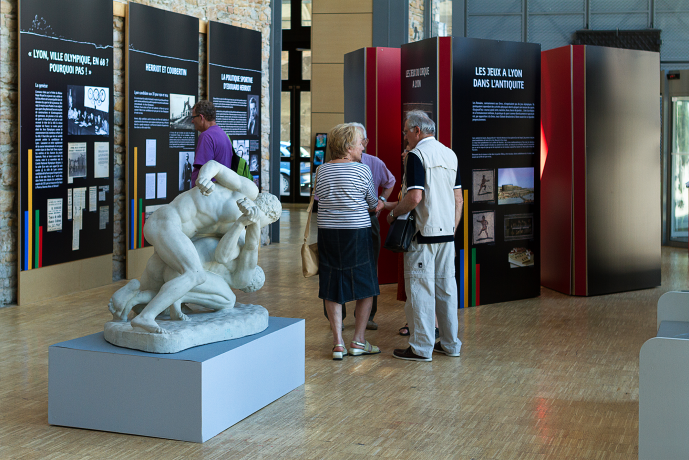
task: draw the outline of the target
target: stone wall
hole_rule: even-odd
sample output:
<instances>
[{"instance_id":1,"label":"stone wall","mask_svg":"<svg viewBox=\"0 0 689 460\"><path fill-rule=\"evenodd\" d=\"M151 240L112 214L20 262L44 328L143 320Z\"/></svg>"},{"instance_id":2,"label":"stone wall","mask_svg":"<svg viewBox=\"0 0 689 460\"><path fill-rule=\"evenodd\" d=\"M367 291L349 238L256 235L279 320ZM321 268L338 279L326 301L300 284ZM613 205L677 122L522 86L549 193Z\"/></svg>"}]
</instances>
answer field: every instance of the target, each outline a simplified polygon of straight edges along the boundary
<instances>
[{"instance_id":1,"label":"stone wall","mask_svg":"<svg viewBox=\"0 0 689 460\"><path fill-rule=\"evenodd\" d=\"M424 20L425 0L409 0L409 42L415 42L426 38L424 32Z\"/></svg>"},{"instance_id":2,"label":"stone wall","mask_svg":"<svg viewBox=\"0 0 689 460\"><path fill-rule=\"evenodd\" d=\"M3 57L0 73L0 307L16 302L17 282L17 225L18 129L17 6L17 0L0 0L0 52ZM205 20L211 20L259 31L262 35L262 58L263 66L262 89L262 150L262 191L270 191L269 176L270 153L269 149L270 117L269 68L271 13L270 0L140 0L139 3L193 16ZM114 202L113 281L125 278L125 222L126 206L125 169L126 161L125 124L125 85L126 71L124 67L125 35L125 18L113 16L114 61L113 65L114 79ZM199 98L206 98L206 34L199 34ZM267 235L265 231L263 241L267 243Z\"/></svg>"}]
</instances>

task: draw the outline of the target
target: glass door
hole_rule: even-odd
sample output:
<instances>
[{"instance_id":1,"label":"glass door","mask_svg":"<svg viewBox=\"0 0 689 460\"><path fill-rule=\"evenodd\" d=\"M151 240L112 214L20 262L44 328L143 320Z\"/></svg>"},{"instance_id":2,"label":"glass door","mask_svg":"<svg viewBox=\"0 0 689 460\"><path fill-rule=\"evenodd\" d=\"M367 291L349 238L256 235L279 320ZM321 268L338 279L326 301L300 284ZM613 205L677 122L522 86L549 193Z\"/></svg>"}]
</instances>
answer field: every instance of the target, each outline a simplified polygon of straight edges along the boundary
<instances>
[{"instance_id":1,"label":"glass door","mask_svg":"<svg viewBox=\"0 0 689 460\"><path fill-rule=\"evenodd\" d=\"M283 27L281 123L280 201L290 203L305 203L309 201L311 189L311 96L310 90L311 68L310 34L311 14L311 0L293 1L283 0Z\"/></svg>"},{"instance_id":2,"label":"glass door","mask_svg":"<svg viewBox=\"0 0 689 460\"><path fill-rule=\"evenodd\" d=\"M669 185L670 189L670 241L687 242L689 238L689 189L687 185L689 181L689 97L672 97L672 116L671 135L672 143L670 172L671 176Z\"/></svg>"}]
</instances>

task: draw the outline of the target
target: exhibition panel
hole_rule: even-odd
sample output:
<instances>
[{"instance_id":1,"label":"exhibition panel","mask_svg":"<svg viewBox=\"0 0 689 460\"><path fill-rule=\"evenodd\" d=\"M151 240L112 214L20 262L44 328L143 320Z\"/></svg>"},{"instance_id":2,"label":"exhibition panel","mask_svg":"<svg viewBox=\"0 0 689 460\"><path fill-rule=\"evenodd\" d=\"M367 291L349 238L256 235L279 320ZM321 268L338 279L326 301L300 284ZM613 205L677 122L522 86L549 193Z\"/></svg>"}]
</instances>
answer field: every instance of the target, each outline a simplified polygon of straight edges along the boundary
<instances>
[{"instance_id":1,"label":"exhibition panel","mask_svg":"<svg viewBox=\"0 0 689 460\"><path fill-rule=\"evenodd\" d=\"M262 64L261 36L260 32L211 21L209 21L207 36L207 90L208 98L216 108L216 122L231 139L234 153L246 161L253 179L260 191L261 151L261 89Z\"/></svg>"},{"instance_id":2,"label":"exhibition panel","mask_svg":"<svg viewBox=\"0 0 689 460\"><path fill-rule=\"evenodd\" d=\"M661 235L660 202L651 191L660 189L660 119L658 107L657 81L659 72L659 54L653 52L580 45L575 45L542 52L543 91L542 96L544 142L547 146L542 162L543 210L543 249L544 269L541 281L544 286L572 295L597 295L658 286L661 281L660 263Z\"/></svg>"},{"instance_id":3,"label":"exhibition panel","mask_svg":"<svg viewBox=\"0 0 689 460\"><path fill-rule=\"evenodd\" d=\"M453 148L458 155L465 200L465 221L457 233L464 232L464 244L457 265L466 280L463 287L465 301L470 305L488 304L538 296L540 292L541 253L540 248L540 182L539 178L540 148L540 44L463 38L453 38Z\"/></svg>"},{"instance_id":4,"label":"exhibition panel","mask_svg":"<svg viewBox=\"0 0 689 460\"><path fill-rule=\"evenodd\" d=\"M411 110L423 110L436 122L437 140L454 150L458 158L464 202L462 219L455 235L456 256L456 277L459 289L459 308L539 296L540 290L540 252L539 211L540 187L538 169L540 157L539 127L540 109L540 44L442 37L402 45L402 115Z\"/></svg>"},{"instance_id":5,"label":"exhibition panel","mask_svg":"<svg viewBox=\"0 0 689 460\"><path fill-rule=\"evenodd\" d=\"M402 150L401 127L399 121L401 116L400 91L400 48L371 47L361 49L345 54L344 75L344 112L345 122L358 122L365 125L369 141L366 148L366 153L377 157L384 162L389 171L395 176L396 182L390 197L390 201L396 201L400 190L402 174L401 154ZM382 248L378 262L378 279L381 284L397 283L398 255ZM379 216L381 239L385 239L389 226L384 217Z\"/></svg>"},{"instance_id":6,"label":"exhibition panel","mask_svg":"<svg viewBox=\"0 0 689 460\"><path fill-rule=\"evenodd\" d=\"M135 253L138 249L150 246L144 237L143 230L146 218L159 207L170 202L180 193L191 188L191 172L193 168L197 135L191 117L192 108L197 101L198 87L198 19L189 16L129 2L127 20L127 171L127 278L138 277L141 266Z\"/></svg>"},{"instance_id":7,"label":"exhibition panel","mask_svg":"<svg viewBox=\"0 0 689 460\"><path fill-rule=\"evenodd\" d=\"M19 223L19 282L18 303L30 302L108 283L112 278L113 226L113 65L112 2L108 0L71 0L57 3L49 0L20 0L19 5ZM57 278L40 274L38 269L66 263L58 269L74 276Z\"/></svg>"}]
</instances>

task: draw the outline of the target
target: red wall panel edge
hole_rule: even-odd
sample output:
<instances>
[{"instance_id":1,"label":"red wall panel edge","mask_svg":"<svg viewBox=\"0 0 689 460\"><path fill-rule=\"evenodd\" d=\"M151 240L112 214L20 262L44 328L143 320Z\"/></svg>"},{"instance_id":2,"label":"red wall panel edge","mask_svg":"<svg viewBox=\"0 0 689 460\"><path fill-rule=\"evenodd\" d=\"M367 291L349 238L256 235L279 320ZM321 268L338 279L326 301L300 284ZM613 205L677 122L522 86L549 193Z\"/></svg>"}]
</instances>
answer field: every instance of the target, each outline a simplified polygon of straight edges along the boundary
<instances>
[{"instance_id":1,"label":"red wall panel edge","mask_svg":"<svg viewBox=\"0 0 689 460\"><path fill-rule=\"evenodd\" d=\"M541 285L566 294L571 294L572 262L572 137L571 80L571 46L567 46L541 52L541 122L542 126L541 175Z\"/></svg>"},{"instance_id":2,"label":"red wall panel edge","mask_svg":"<svg viewBox=\"0 0 689 460\"><path fill-rule=\"evenodd\" d=\"M586 186L586 86L585 76L586 68L585 56L586 45L572 45L572 143L573 165L573 235L574 271L573 276L574 284L573 294L584 296L588 294L587 283L587 257Z\"/></svg>"},{"instance_id":3,"label":"red wall panel edge","mask_svg":"<svg viewBox=\"0 0 689 460\"><path fill-rule=\"evenodd\" d=\"M365 112L366 120L363 122L366 128L369 141L366 151L369 155L377 156L377 84L376 77L377 73L376 56L377 52L376 48L367 47L365 51Z\"/></svg>"},{"instance_id":4,"label":"red wall panel edge","mask_svg":"<svg viewBox=\"0 0 689 460\"><path fill-rule=\"evenodd\" d=\"M438 141L450 148L452 147L452 37L439 37L437 46L438 54L437 62L438 66L437 100L438 108L437 126L436 128Z\"/></svg>"},{"instance_id":5,"label":"red wall panel edge","mask_svg":"<svg viewBox=\"0 0 689 460\"><path fill-rule=\"evenodd\" d=\"M396 179L395 187L390 197L392 201L397 200L401 182L401 153L402 149L401 102L401 50L397 48L386 48L380 47L375 49L376 53L376 123L375 136L376 150L376 156L384 162ZM378 275L380 284L397 283L398 254L382 249L380 253L378 264ZM379 219L381 227L380 234L383 243L387 235L389 227L385 218L386 213L382 213Z\"/></svg>"}]
</instances>

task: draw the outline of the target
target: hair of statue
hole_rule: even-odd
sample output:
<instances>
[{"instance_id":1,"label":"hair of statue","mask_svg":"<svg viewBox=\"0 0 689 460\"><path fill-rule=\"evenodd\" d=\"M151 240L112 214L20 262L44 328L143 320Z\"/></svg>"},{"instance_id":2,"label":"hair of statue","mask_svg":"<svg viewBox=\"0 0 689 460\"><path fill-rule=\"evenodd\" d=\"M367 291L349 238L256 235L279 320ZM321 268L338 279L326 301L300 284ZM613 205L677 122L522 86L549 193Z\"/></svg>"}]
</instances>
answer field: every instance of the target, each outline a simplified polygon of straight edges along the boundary
<instances>
[{"instance_id":1,"label":"hair of statue","mask_svg":"<svg viewBox=\"0 0 689 460\"><path fill-rule=\"evenodd\" d=\"M280 218L282 210L281 204L278 198L273 194L263 192L265 193L260 193L254 202L263 213L269 218L271 222L275 222Z\"/></svg>"}]
</instances>

